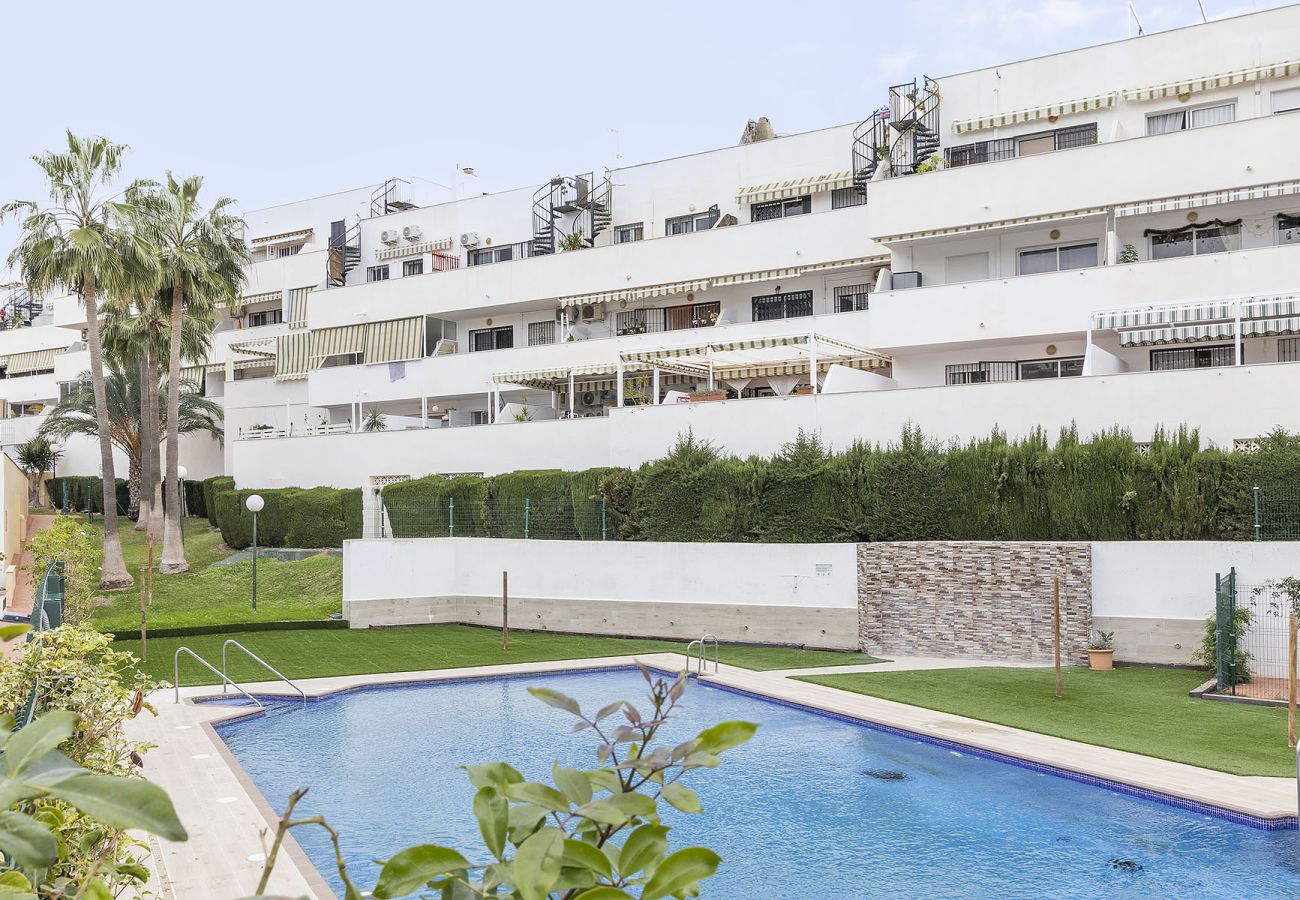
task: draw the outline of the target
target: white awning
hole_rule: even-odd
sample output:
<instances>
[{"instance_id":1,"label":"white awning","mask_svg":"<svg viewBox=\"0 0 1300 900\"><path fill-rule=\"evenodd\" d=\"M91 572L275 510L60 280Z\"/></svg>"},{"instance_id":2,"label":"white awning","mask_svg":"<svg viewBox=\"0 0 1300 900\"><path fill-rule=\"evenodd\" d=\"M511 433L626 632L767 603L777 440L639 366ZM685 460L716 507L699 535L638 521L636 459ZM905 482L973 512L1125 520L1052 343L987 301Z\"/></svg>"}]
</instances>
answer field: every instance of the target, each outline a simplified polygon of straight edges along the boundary
<instances>
[{"instance_id":1,"label":"white awning","mask_svg":"<svg viewBox=\"0 0 1300 900\"><path fill-rule=\"evenodd\" d=\"M714 286L722 286L779 280L799 276L802 270L796 267L767 270L717 277L711 280Z\"/></svg>"},{"instance_id":2,"label":"white awning","mask_svg":"<svg viewBox=\"0 0 1300 900\"><path fill-rule=\"evenodd\" d=\"M21 352L9 356L5 362L7 377L15 377L54 369L54 360L57 355L63 352L66 348L49 348L49 349Z\"/></svg>"},{"instance_id":3,"label":"white awning","mask_svg":"<svg viewBox=\"0 0 1300 900\"><path fill-rule=\"evenodd\" d=\"M1183 80L1124 90L1122 95L1126 101L1142 101L1181 96L1256 81L1289 77L1300 74L1300 59L1235 70L1224 73L1199 76Z\"/></svg>"},{"instance_id":4,"label":"white awning","mask_svg":"<svg viewBox=\"0 0 1300 900\"><path fill-rule=\"evenodd\" d=\"M1105 207L1097 207L1043 214L1003 220L998 220L955 227L889 235L873 238L877 243L886 243L974 233L1029 224L1063 221L1105 215L1109 210Z\"/></svg>"},{"instance_id":5,"label":"white awning","mask_svg":"<svg viewBox=\"0 0 1300 900\"><path fill-rule=\"evenodd\" d=\"M231 351L273 359L276 355L274 338L261 338L234 342L229 345Z\"/></svg>"},{"instance_id":6,"label":"white awning","mask_svg":"<svg viewBox=\"0 0 1300 900\"><path fill-rule=\"evenodd\" d=\"M1250 200L1263 199L1300 194L1300 179L1246 187L1228 188L1212 191L1154 199L1116 206L1115 215L1119 217L1148 214L1189 209Z\"/></svg>"},{"instance_id":7,"label":"white awning","mask_svg":"<svg viewBox=\"0 0 1300 900\"><path fill-rule=\"evenodd\" d=\"M688 281L673 282L595 293L562 297L557 300L558 306L578 305L625 300L631 301L703 291L709 287L710 281L706 279Z\"/></svg>"},{"instance_id":8,"label":"white awning","mask_svg":"<svg viewBox=\"0 0 1300 900\"><path fill-rule=\"evenodd\" d=\"M808 274L847 268L888 265L891 261L891 256L886 254L876 256L847 259L809 265L801 268L800 274Z\"/></svg>"},{"instance_id":9,"label":"white awning","mask_svg":"<svg viewBox=\"0 0 1300 900\"><path fill-rule=\"evenodd\" d=\"M758 203L800 196L811 193L835 190L853 186L853 173L848 171L817 175L771 183L756 185L740 188L737 193L737 203Z\"/></svg>"},{"instance_id":10,"label":"white awning","mask_svg":"<svg viewBox=\"0 0 1300 900\"><path fill-rule=\"evenodd\" d=\"M283 244L302 243L311 238L314 229L308 228L294 231L253 238L249 244L254 247L262 247Z\"/></svg>"},{"instance_id":11,"label":"white awning","mask_svg":"<svg viewBox=\"0 0 1300 900\"><path fill-rule=\"evenodd\" d=\"M1293 293L1265 296L1232 298L1186 303L1180 303L1100 310L1091 314L1092 327L1102 330L1146 329L1202 323L1232 321L1240 318L1245 321L1282 319L1300 316L1300 297Z\"/></svg>"},{"instance_id":12,"label":"white awning","mask_svg":"<svg viewBox=\"0 0 1300 900\"><path fill-rule=\"evenodd\" d=\"M492 379L494 383L519 385L549 390L567 384L571 373L576 381L590 380L594 376L612 377L616 372L617 366L609 363L580 365L568 367L557 367L494 373Z\"/></svg>"},{"instance_id":13,"label":"white awning","mask_svg":"<svg viewBox=\"0 0 1300 900\"><path fill-rule=\"evenodd\" d=\"M1043 119L1049 119L1101 109L1110 109L1118 99L1116 91L1104 94L1075 100L1062 101L1037 107L1022 109L1004 113L996 113L968 119L955 121L952 126L955 133L960 134Z\"/></svg>"},{"instance_id":14,"label":"white awning","mask_svg":"<svg viewBox=\"0 0 1300 900\"><path fill-rule=\"evenodd\" d=\"M1159 329L1145 329L1120 333L1120 347L1160 345L1174 343L1189 343L1233 339L1235 324L1230 322L1212 324L1177 326Z\"/></svg>"},{"instance_id":15,"label":"white awning","mask_svg":"<svg viewBox=\"0 0 1300 900\"><path fill-rule=\"evenodd\" d=\"M376 260L381 261L448 250L452 248L454 240L450 237L378 250L375 255Z\"/></svg>"}]
</instances>

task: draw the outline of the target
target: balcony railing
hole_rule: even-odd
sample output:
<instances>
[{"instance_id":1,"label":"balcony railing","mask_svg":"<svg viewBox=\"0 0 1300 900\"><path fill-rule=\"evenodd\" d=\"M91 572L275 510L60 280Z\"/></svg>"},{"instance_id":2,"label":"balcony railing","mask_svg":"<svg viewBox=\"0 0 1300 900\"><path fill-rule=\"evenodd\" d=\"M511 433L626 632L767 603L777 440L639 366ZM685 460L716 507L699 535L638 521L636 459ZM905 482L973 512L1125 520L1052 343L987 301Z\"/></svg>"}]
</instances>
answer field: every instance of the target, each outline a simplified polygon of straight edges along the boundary
<instances>
[{"instance_id":1,"label":"balcony railing","mask_svg":"<svg viewBox=\"0 0 1300 900\"><path fill-rule=\"evenodd\" d=\"M470 267L492 264L531 257L533 253L532 243L528 241L512 244L472 249L468 251L466 265Z\"/></svg>"},{"instance_id":2,"label":"balcony railing","mask_svg":"<svg viewBox=\"0 0 1300 900\"><path fill-rule=\"evenodd\" d=\"M616 316L615 333L619 336L708 327L716 324L720 314L720 302L715 301L670 307L639 309L620 312Z\"/></svg>"}]
</instances>

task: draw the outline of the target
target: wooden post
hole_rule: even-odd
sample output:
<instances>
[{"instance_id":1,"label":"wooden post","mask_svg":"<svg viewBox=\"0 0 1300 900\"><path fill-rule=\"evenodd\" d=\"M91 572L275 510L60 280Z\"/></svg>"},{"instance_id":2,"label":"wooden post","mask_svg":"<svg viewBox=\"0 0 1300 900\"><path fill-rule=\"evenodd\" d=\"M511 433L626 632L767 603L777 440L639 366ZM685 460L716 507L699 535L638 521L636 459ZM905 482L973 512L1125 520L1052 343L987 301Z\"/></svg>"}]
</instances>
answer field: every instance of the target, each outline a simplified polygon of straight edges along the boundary
<instances>
[{"instance_id":1,"label":"wooden post","mask_svg":"<svg viewBox=\"0 0 1300 900\"><path fill-rule=\"evenodd\" d=\"M148 554L147 559L148 563L147 574L148 583L147 598L147 602L151 607L153 592L154 554L154 541L152 536L149 536L147 542Z\"/></svg>"},{"instance_id":2,"label":"wooden post","mask_svg":"<svg viewBox=\"0 0 1300 900\"><path fill-rule=\"evenodd\" d=\"M503 651L508 651L509 647L508 601L508 572L503 570L502 575L502 631Z\"/></svg>"},{"instance_id":3,"label":"wooden post","mask_svg":"<svg viewBox=\"0 0 1300 900\"><path fill-rule=\"evenodd\" d=\"M1297 617L1294 611L1289 615L1288 630L1288 668L1287 672L1288 688L1288 746L1293 748L1297 745L1296 722L1297 700Z\"/></svg>"},{"instance_id":4,"label":"wooden post","mask_svg":"<svg viewBox=\"0 0 1300 900\"><path fill-rule=\"evenodd\" d=\"M1061 640L1060 617L1060 585L1059 576L1053 576L1053 621L1054 643L1055 691L1055 696L1059 699L1062 695L1061 670Z\"/></svg>"},{"instance_id":5,"label":"wooden post","mask_svg":"<svg viewBox=\"0 0 1300 900\"><path fill-rule=\"evenodd\" d=\"M140 594L139 598L140 604L140 638L141 662L147 662L147 625L146 602L146 570L142 567L140 574Z\"/></svg>"}]
</instances>

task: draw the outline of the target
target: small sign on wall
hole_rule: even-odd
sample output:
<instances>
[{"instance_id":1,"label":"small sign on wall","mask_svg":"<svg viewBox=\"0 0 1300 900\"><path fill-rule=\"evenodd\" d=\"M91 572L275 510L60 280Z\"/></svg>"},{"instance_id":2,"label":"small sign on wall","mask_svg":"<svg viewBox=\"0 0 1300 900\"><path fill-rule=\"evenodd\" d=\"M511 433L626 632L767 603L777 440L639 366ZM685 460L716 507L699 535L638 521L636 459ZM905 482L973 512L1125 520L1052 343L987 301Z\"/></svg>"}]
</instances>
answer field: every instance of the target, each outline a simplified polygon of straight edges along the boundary
<instances>
[{"instance_id":1,"label":"small sign on wall","mask_svg":"<svg viewBox=\"0 0 1300 900\"><path fill-rule=\"evenodd\" d=\"M828 563L819 563L815 565L815 575L820 578L827 578L831 577L833 570L833 565Z\"/></svg>"}]
</instances>

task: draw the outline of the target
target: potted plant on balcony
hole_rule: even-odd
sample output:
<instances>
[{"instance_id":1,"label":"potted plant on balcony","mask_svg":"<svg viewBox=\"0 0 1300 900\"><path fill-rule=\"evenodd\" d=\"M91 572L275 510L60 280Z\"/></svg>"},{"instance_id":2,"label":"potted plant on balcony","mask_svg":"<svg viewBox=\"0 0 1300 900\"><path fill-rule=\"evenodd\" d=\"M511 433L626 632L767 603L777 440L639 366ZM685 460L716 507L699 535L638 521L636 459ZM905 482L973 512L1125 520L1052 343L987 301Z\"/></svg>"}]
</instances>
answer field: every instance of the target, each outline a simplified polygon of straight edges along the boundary
<instances>
[{"instance_id":1,"label":"potted plant on balcony","mask_svg":"<svg viewBox=\"0 0 1300 900\"><path fill-rule=\"evenodd\" d=\"M1098 630L1093 635L1088 644L1089 665L1092 670L1099 671L1113 670L1114 640L1114 633Z\"/></svg>"},{"instance_id":2,"label":"potted plant on balcony","mask_svg":"<svg viewBox=\"0 0 1300 900\"><path fill-rule=\"evenodd\" d=\"M690 402L705 402L725 400L727 396L726 391L722 389L702 390L697 390L692 391L689 395Z\"/></svg>"}]
</instances>

